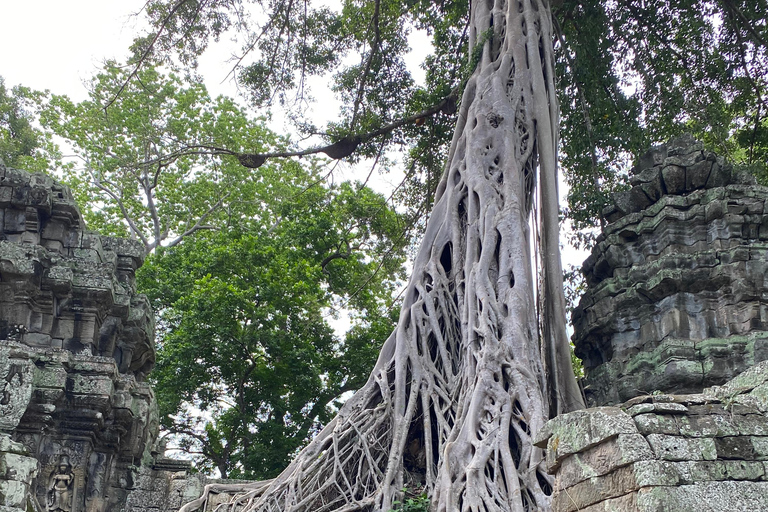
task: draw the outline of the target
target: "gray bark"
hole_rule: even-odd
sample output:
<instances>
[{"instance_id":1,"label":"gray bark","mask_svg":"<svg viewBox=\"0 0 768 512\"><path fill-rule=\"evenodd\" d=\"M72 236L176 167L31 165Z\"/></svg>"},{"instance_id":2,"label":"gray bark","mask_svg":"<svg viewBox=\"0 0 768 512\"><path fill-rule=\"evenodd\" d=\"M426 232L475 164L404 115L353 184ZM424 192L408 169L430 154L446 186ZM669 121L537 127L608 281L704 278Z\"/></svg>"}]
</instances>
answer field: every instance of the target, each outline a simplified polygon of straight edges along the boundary
<instances>
[{"instance_id":1,"label":"gray bark","mask_svg":"<svg viewBox=\"0 0 768 512\"><path fill-rule=\"evenodd\" d=\"M556 175L558 127L554 80L551 22L548 0L485 0L472 3L470 44L483 44L482 55L465 89L448 163L405 296L398 326L386 342L370 378L314 440L269 487L238 498L231 510L290 512L389 510L403 488L424 485L437 512L549 510L550 477L541 470L542 451L532 445L532 436L552 415L584 407L572 370L566 333L558 234ZM533 267L530 221L535 204L535 181L539 175L542 323L537 316L537 273Z\"/></svg>"}]
</instances>

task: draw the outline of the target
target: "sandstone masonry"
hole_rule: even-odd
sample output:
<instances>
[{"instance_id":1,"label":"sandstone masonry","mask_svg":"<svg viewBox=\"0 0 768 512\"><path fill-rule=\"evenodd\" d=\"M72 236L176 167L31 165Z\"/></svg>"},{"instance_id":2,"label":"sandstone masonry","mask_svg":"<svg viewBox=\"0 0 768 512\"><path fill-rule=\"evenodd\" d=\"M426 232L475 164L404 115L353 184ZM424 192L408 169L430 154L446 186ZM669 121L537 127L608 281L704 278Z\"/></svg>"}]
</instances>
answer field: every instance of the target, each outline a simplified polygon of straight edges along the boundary
<instances>
[{"instance_id":1,"label":"sandstone masonry","mask_svg":"<svg viewBox=\"0 0 768 512\"><path fill-rule=\"evenodd\" d=\"M183 493L176 490L189 475L189 463L166 459L157 451L158 415L154 395L145 378L155 363L154 318L146 298L136 293L135 272L144 260L143 246L134 241L103 236L87 231L69 189L46 176L8 168L0 163L0 512L29 511L103 512L125 510L163 512L177 509L196 487L185 482Z\"/></svg>"},{"instance_id":2,"label":"sandstone masonry","mask_svg":"<svg viewBox=\"0 0 768 512\"><path fill-rule=\"evenodd\" d=\"M687 136L648 151L635 169L631 190L615 196L614 204L605 211L608 222L583 270L589 287L573 316L576 353L584 359L587 403L598 406L552 419L536 437L536 445L547 450L546 469L555 476L552 510L556 512L627 512L768 510L768 191L746 176L736 175L730 166Z\"/></svg>"},{"instance_id":3,"label":"sandstone masonry","mask_svg":"<svg viewBox=\"0 0 768 512\"><path fill-rule=\"evenodd\" d=\"M768 188L757 185L751 177L734 173L731 166L687 136L653 149L641 158L631 179L632 189L614 196L614 204L604 212L609 222L583 267L588 288L573 316L575 353L584 360L586 398L590 405L618 404L643 393L662 392L695 393L707 386L722 384L768 356Z\"/></svg>"}]
</instances>

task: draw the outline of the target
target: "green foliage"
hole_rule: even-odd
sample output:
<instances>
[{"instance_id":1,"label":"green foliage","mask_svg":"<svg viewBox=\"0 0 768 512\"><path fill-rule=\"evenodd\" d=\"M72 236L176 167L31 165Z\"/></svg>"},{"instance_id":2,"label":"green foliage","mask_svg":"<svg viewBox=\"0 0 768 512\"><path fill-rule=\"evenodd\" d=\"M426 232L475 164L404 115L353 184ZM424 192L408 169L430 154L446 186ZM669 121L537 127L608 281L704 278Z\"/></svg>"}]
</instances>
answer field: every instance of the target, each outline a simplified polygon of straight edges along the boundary
<instances>
[{"instance_id":1,"label":"green foliage","mask_svg":"<svg viewBox=\"0 0 768 512\"><path fill-rule=\"evenodd\" d=\"M263 152L282 148L285 143L227 97L211 99L202 84L145 67L134 78L112 62L90 82L90 98L78 104L63 96L53 96L41 114L45 127L72 143L81 162L65 170L90 226L104 233L141 238L150 256L138 273L138 289L149 296L157 316L158 361L153 378L164 430L175 434L180 448L196 456L199 470L218 469L223 477L269 478L280 472L309 437L329 419L342 394L361 387L396 319L395 291L402 276L407 227L382 196L361 185L346 182L327 187L314 160L269 162L256 172L244 168L232 156L213 150L219 146L246 152ZM335 333L330 320L345 314L351 327L343 338Z\"/></svg>"},{"instance_id":2,"label":"green foliage","mask_svg":"<svg viewBox=\"0 0 768 512\"><path fill-rule=\"evenodd\" d=\"M564 0L552 3L555 26L562 142L561 162L570 191L565 212L576 228L575 245L590 246L604 206L612 193L625 187L633 157L651 145L687 131L704 140L710 147L755 171L765 174L765 138L768 29L765 1L662 0L617 2L602 0ZM255 95L286 98L291 90L301 102L306 99L305 77L333 72L333 86L343 103L341 118L322 130L299 122L299 127L310 133L324 132L332 140L369 130L432 106L454 90L459 91L485 46L501 44L490 30L476 36L474 55L469 55L467 27L469 3L410 0L345 1L337 12L310 9L285 0L273 2L259 21L241 16L251 2L236 0L216 2L193 11L170 12L174 2L155 0L150 15L156 26L171 18L171 29L165 29L158 52L162 56L179 44L182 57L200 51L211 34L220 35L223 27L236 28L247 35L240 83ZM448 110L417 125L407 125L360 146L353 158L380 155L388 147L406 147L407 175L396 196L415 223L424 220L441 173L456 116ZM403 64L410 30L414 27L428 32L433 37L433 52L421 65L426 71L426 87L417 87ZM193 33L194 45L185 43L188 33ZM301 108L293 115L301 119ZM240 25L228 20L244 20Z\"/></svg>"},{"instance_id":3,"label":"green foliage","mask_svg":"<svg viewBox=\"0 0 768 512\"><path fill-rule=\"evenodd\" d=\"M34 172L45 172L49 170L53 163L60 158L58 151L49 134L34 126L37 114L46 97L47 93L35 91L23 86L15 86L10 91L5 87L4 79L0 76L0 158L7 166Z\"/></svg>"},{"instance_id":4,"label":"green foliage","mask_svg":"<svg viewBox=\"0 0 768 512\"><path fill-rule=\"evenodd\" d=\"M430 501L426 493L413 497L409 497L402 501L397 501L393 502L393 507L389 512L430 512ZM404 488L403 492L407 494L408 490Z\"/></svg>"},{"instance_id":5,"label":"green foliage","mask_svg":"<svg viewBox=\"0 0 768 512\"><path fill-rule=\"evenodd\" d=\"M260 186L260 178L241 166L233 156L211 154L211 146L224 146L244 151L264 151L281 143L279 139L265 128L260 120L251 118L231 99L224 97L211 99L202 83L184 81L172 74L165 75L152 68L143 68L136 77L127 82L129 72L111 62L90 83L90 99L76 104L64 96L54 95L40 117L46 127L72 144L80 162L66 170L65 177L74 190L89 227L108 234L138 237L149 252L161 244L172 245L188 234L218 226L230 216L238 214ZM285 172L288 178L294 172L288 168L284 171L275 170L282 164L269 163L262 173Z\"/></svg>"},{"instance_id":6,"label":"green foliage","mask_svg":"<svg viewBox=\"0 0 768 512\"><path fill-rule=\"evenodd\" d=\"M202 233L172 248L158 250L139 271L139 288L149 295L159 316L158 362L153 377L165 429L180 434L183 449L203 455L198 465L202 470L219 469L223 477L270 478L279 473L308 438L333 416L333 404L345 392L355 390L364 383L383 342L393 329L396 316L391 298L402 273L403 253L402 222L381 196L360 185L345 183L329 188L308 185L319 177L305 172L287 187L279 175L270 176L274 186L261 189L249 218L213 232ZM343 340L336 336L329 322L334 311L345 307L352 311L353 326ZM201 410L204 416L189 413L191 406Z\"/></svg>"},{"instance_id":7,"label":"green foliage","mask_svg":"<svg viewBox=\"0 0 768 512\"><path fill-rule=\"evenodd\" d=\"M715 2L708 0L632 0L625 2L566 0L554 11L563 38L559 47L558 73L561 78L560 102L562 115L563 164L570 188L567 213L577 229L587 230L595 226L611 192L624 187L632 158L650 145L687 132L704 141L711 149L759 173L766 167L761 132L768 112L766 108L768 19L765 1L733 0ZM591 236L576 237L581 245L591 245Z\"/></svg>"}]
</instances>

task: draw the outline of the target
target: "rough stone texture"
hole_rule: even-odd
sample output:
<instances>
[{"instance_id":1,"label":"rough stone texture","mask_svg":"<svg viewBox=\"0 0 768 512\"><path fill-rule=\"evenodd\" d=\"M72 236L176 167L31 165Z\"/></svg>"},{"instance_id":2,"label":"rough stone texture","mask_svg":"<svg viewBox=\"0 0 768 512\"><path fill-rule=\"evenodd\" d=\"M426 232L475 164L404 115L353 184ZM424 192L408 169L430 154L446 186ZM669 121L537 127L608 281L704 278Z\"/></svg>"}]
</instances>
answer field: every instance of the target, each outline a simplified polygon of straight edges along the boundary
<instances>
[{"instance_id":1,"label":"rough stone texture","mask_svg":"<svg viewBox=\"0 0 768 512\"><path fill-rule=\"evenodd\" d=\"M697 395L662 395L638 397L617 407L601 407L561 416L550 421L536 438L537 446L547 446L547 470L555 475L552 511L557 512L590 511L654 512L673 511L768 510L768 416L765 410L751 404L761 404L762 387L768 380L768 363L762 363L724 385ZM571 448L562 448L563 439L590 440L597 442L564 443ZM627 421L633 423L635 433L628 433Z\"/></svg>"},{"instance_id":2,"label":"rough stone texture","mask_svg":"<svg viewBox=\"0 0 768 512\"><path fill-rule=\"evenodd\" d=\"M8 434L0 433L0 512L25 512L29 506L35 507L31 493L31 486L38 473L38 461L34 458L29 456L25 446L20 443L14 442Z\"/></svg>"},{"instance_id":3,"label":"rough stone texture","mask_svg":"<svg viewBox=\"0 0 768 512\"><path fill-rule=\"evenodd\" d=\"M71 512L141 511L166 512L177 510L182 502L199 496L204 482L191 474L188 462L170 460L157 453L158 415L154 395L145 379L154 364L154 318L146 298L136 293L134 272L144 262L143 246L135 241L106 237L87 231L69 189L46 176L7 168L0 163L0 512L65 510Z\"/></svg>"},{"instance_id":4,"label":"rough stone texture","mask_svg":"<svg viewBox=\"0 0 768 512\"><path fill-rule=\"evenodd\" d=\"M689 137L683 137L653 149L640 158L631 179L632 189L616 196L615 203L604 212L609 222L583 267L588 288L573 316L575 353L584 360L586 397L590 406L617 404L647 392L697 393L707 386L720 385L768 356L768 189L749 182L748 178L734 173L730 166Z\"/></svg>"}]
</instances>

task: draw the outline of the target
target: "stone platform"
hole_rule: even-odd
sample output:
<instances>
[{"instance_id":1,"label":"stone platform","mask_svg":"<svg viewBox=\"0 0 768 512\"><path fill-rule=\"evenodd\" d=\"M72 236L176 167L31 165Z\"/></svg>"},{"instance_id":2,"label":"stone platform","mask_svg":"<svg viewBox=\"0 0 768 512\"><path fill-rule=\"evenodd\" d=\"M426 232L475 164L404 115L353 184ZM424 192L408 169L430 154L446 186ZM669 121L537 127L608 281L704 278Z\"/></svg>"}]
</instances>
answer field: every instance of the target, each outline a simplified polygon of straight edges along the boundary
<instances>
[{"instance_id":1,"label":"stone platform","mask_svg":"<svg viewBox=\"0 0 768 512\"><path fill-rule=\"evenodd\" d=\"M552 512L645 512L684 511L711 512L727 510L752 511L768 510L768 362L763 362L723 386L706 389L703 394L641 396L616 407L600 407L566 414L551 420L535 439L536 446L547 447L547 470L555 476Z\"/></svg>"}]
</instances>

